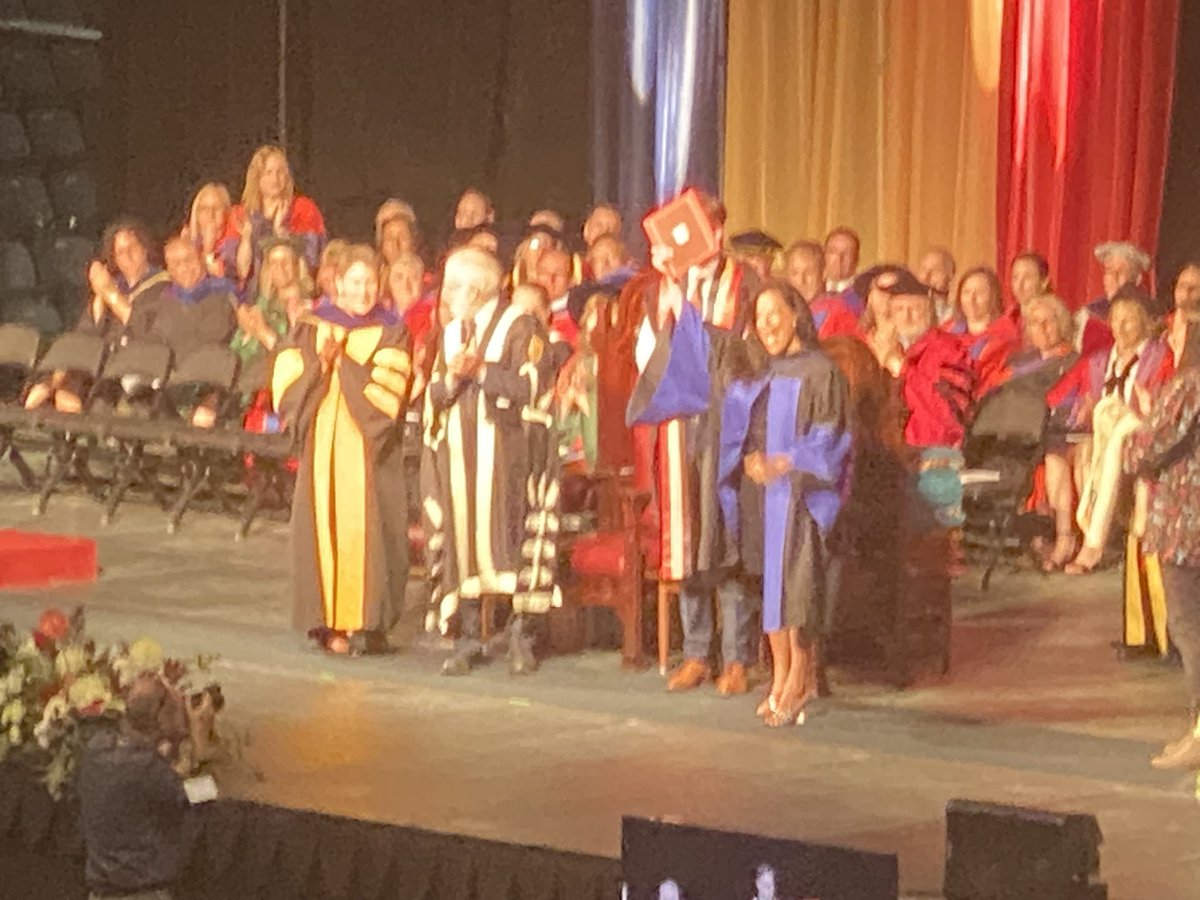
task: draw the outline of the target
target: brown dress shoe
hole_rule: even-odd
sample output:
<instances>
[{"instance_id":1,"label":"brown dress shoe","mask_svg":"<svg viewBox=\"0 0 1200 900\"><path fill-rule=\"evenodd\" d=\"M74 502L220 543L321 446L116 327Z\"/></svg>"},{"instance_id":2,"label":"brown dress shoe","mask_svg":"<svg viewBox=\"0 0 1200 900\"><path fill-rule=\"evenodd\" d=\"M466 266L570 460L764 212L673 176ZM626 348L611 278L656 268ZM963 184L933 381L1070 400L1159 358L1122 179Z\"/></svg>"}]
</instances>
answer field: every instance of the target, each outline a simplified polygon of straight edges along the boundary
<instances>
[{"instance_id":1,"label":"brown dress shoe","mask_svg":"<svg viewBox=\"0 0 1200 900\"><path fill-rule=\"evenodd\" d=\"M716 686L717 692L721 695L727 697L746 694L749 689L747 674L745 666L739 663L734 663L726 666L721 676L717 679Z\"/></svg>"},{"instance_id":2,"label":"brown dress shoe","mask_svg":"<svg viewBox=\"0 0 1200 900\"><path fill-rule=\"evenodd\" d=\"M667 690L672 692L690 690L699 686L709 679L710 673L707 663L701 660L688 658L672 673L667 682Z\"/></svg>"}]
</instances>

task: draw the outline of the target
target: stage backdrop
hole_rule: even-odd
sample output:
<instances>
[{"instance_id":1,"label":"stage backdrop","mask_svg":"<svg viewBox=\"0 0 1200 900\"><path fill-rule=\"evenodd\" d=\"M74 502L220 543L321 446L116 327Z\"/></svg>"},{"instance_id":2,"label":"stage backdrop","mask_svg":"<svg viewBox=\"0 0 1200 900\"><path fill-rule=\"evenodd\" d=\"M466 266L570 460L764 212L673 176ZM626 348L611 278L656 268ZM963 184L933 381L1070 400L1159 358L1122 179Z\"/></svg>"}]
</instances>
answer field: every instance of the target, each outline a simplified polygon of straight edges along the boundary
<instances>
[{"instance_id":1,"label":"stage backdrop","mask_svg":"<svg viewBox=\"0 0 1200 900\"><path fill-rule=\"evenodd\" d=\"M1100 269L1092 255L1094 244L1111 239L1130 239L1154 255L1157 251L1174 79L1179 0L1007 0L1005 14L1001 75L998 236L1000 257L1007 260L1024 248L1038 249L1049 259L1057 291L1074 307L1102 294Z\"/></svg>"},{"instance_id":2,"label":"stage backdrop","mask_svg":"<svg viewBox=\"0 0 1200 900\"><path fill-rule=\"evenodd\" d=\"M850 224L861 233L863 263L885 259L913 264L923 246L942 243L954 248L961 269L979 262L995 262L997 88L1002 10L999 0L750 0L730 3L724 191L732 229L762 226L786 243L801 237L821 238L834 224Z\"/></svg>"}]
</instances>

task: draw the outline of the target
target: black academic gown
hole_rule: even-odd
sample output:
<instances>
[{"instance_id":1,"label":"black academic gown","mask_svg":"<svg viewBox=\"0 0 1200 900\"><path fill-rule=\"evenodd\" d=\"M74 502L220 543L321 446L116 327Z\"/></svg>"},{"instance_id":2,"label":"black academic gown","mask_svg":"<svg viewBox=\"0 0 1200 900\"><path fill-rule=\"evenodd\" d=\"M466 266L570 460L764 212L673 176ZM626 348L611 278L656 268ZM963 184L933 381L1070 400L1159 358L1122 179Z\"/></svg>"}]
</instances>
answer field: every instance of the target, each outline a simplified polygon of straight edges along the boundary
<instances>
[{"instance_id":1,"label":"black academic gown","mask_svg":"<svg viewBox=\"0 0 1200 900\"><path fill-rule=\"evenodd\" d=\"M305 631L322 626L339 632L388 631L401 611L408 574L406 512L402 447L404 413L412 371L406 330L392 315L379 308L364 317L350 317L326 302L299 323L276 357L271 387L276 410L302 443L291 522L293 564L294 626ZM329 371L322 372L318 351L330 339L344 343L344 353Z\"/></svg>"},{"instance_id":2,"label":"black academic gown","mask_svg":"<svg viewBox=\"0 0 1200 900\"><path fill-rule=\"evenodd\" d=\"M828 543L849 486L851 447L846 379L831 360L819 351L805 351L771 360L759 378L734 380L727 391L722 412L719 475L723 522L741 532L734 536L749 574L762 577L763 627L767 633L797 626L819 635L829 632L832 609L829 570L831 555ZM764 486L753 486L744 475L744 460L752 453L788 457L791 471ZM748 486L753 496L750 516L738 514L746 511Z\"/></svg>"}]
</instances>

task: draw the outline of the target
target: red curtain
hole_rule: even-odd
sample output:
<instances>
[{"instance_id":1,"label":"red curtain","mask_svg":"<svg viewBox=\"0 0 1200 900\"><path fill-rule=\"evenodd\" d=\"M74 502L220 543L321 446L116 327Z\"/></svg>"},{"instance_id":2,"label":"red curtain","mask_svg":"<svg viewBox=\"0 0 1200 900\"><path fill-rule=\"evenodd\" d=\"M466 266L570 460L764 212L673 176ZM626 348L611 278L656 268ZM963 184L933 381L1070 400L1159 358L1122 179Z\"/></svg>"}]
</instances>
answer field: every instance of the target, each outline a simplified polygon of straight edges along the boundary
<instances>
[{"instance_id":1,"label":"red curtain","mask_svg":"<svg viewBox=\"0 0 1200 900\"><path fill-rule=\"evenodd\" d=\"M1178 0L1005 0L1001 56L997 199L998 262L1004 267L1023 249L1039 250L1050 262L1056 291L1073 307L1101 295L1100 270L1092 255L1094 245L1108 239L1129 239L1154 255L1158 236L1175 70Z\"/></svg>"}]
</instances>

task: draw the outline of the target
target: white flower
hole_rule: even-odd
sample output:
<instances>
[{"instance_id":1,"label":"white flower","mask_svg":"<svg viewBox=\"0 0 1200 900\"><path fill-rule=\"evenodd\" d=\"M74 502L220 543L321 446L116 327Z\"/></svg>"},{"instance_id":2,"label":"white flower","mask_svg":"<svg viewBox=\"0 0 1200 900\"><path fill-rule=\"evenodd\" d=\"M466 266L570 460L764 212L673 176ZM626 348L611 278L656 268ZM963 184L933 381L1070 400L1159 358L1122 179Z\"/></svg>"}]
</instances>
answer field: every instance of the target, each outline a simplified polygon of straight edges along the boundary
<instances>
[{"instance_id":1,"label":"white flower","mask_svg":"<svg viewBox=\"0 0 1200 900\"><path fill-rule=\"evenodd\" d=\"M24 719L25 715L25 709L23 701L17 697L4 706L0 714L0 727L7 726L16 727L20 725Z\"/></svg>"},{"instance_id":2,"label":"white flower","mask_svg":"<svg viewBox=\"0 0 1200 900\"><path fill-rule=\"evenodd\" d=\"M72 645L61 649L55 658L55 669L58 676L64 678L70 675L76 675L84 669L88 661L87 653L83 647Z\"/></svg>"},{"instance_id":3,"label":"white flower","mask_svg":"<svg viewBox=\"0 0 1200 900\"><path fill-rule=\"evenodd\" d=\"M19 725L13 724L10 728L8 734L9 743L15 746L19 745L21 734Z\"/></svg>"},{"instance_id":4,"label":"white flower","mask_svg":"<svg viewBox=\"0 0 1200 900\"><path fill-rule=\"evenodd\" d=\"M22 690L24 682L24 675L23 670L19 667L14 667L8 673L5 684L5 691L6 695L10 696L19 694Z\"/></svg>"}]
</instances>

